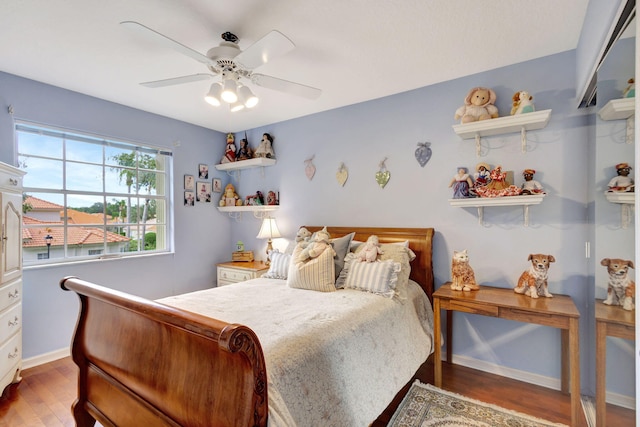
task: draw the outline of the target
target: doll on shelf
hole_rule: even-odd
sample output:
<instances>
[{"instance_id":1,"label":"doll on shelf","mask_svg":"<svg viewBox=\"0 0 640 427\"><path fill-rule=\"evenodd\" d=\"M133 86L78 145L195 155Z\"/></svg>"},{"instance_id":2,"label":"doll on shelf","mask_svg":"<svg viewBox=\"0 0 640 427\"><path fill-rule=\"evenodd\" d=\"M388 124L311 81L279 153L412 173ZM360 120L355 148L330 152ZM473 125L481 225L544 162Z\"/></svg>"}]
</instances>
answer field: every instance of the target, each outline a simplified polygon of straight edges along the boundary
<instances>
[{"instance_id":1,"label":"doll on shelf","mask_svg":"<svg viewBox=\"0 0 640 427\"><path fill-rule=\"evenodd\" d=\"M473 182L467 171L466 167L459 167L457 170L457 174L453 177L449 184L449 188L453 187L453 198L455 199L466 198L470 197L469 189L473 186Z\"/></svg>"},{"instance_id":2,"label":"doll on shelf","mask_svg":"<svg viewBox=\"0 0 640 427\"><path fill-rule=\"evenodd\" d=\"M476 193L481 197L487 197L489 198L494 197L513 196L521 194L522 190L518 187L509 183L506 179L507 173L501 171L501 166L498 166L490 172L491 181L487 185L476 189Z\"/></svg>"},{"instance_id":3,"label":"doll on shelf","mask_svg":"<svg viewBox=\"0 0 640 427\"><path fill-rule=\"evenodd\" d=\"M236 161L247 160L252 158L253 157L253 153L250 147L249 146L247 138L245 136L240 142L240 147L236 153Z\"/></svg>"},{"instance_id":4,"label":"doll on shelf","mask_svg":"<svg viewBox=\"0 0 640 427\"><path fill-rule=\"evenodd\" d=\"M629 175L632 168L626 163L620 163L615 166L617 172L617 176L610 180L608 184L608 192L634 192L634 181Z\"/></svg>"},{"instance_id":5,"label":"doll on shelf","mask_svg":"<svg viewBox=\"0 0 640 427\"><path fill-rule=\"evenodd\" d=\"M536 171L532 169L526 169L523 171L523 175L525 182L521 185L522 190L522 194L526 195L537 194L544 194L543 188L541 184L537 181L533 179L534 175Z\"/></svg>"},{"instance_id":6,"label":"doll on shelf","mask_svg":"<svg viewBox=\"0 0 640 427\"><path fill-rule=\"evenodd\" d=\"M255 157L272 158L276 157L274 151L272 147L273 139L269 133L264 133L261 141L254 153Z\"/></svg>"},{"instance_id":7,"label":"doll on shelf","mask_svg":"<svg viewBox=\"0 0 640 427\"><path fill-rule=\"evenodd\" d=\"M226 143L225 154L221 160L221 164L222 163L236 162L236 153L235 138L232 133L228 133Z\"/></svg>"}]
</instances>

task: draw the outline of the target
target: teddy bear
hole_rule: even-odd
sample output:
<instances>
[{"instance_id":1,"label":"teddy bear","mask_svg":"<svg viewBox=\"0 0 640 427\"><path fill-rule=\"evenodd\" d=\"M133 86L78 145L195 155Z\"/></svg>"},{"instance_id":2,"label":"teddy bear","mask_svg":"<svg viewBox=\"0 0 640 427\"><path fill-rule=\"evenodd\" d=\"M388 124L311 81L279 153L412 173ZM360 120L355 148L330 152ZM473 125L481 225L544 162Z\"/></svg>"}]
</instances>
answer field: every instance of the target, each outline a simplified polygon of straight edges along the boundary
<instances>
[{"instance_id":1,"label":"teddy bear","mask_svg":"<svg viewBox=\"0 0 640 427\"><path fill-rule=\"evenodd\" d=\"M512 98L513 102L512 104L511 115L521 114L535 111L534 105L532 101L533 97L526 91L519 91L515 92Z\"/></svg>"},{"instance_id":2,"label":"teddy bear","mask_svg":"<svg viewBox=\"0 0 640 427\"><path fill-rule=\"evenodd\" d=\"M296 235L295 241L297 245L302 245L303 248L307 246L308 246L310 238L312 234L307 228L303 227L301 227L298 231Z\"/></svg>"},{"instance_id":3,"label":"teddy bear","mask_svg":"<svg viewBox=\"0 0 640 427\"><path fill-rule=\"evenodd\" d=\"M498 108L495 106L496 96L495 92L491 89L483 87L475 87L469 91L465 99L465 105L457 109L454 117L457 120L461 119L461 123L466 123L489 119L498 117Z\"/></svg>"},{"instance_id":4,"label":"teddy bear","mask_svg":"<svg viewBox=\"0 0 640 427\"><path fill-rule=\"evenodd\" d=\"M219 203L219 206L223 207L228 206L242 206L242 201L238 195L235 191L234 185L230 183L226 185L225 190L223 194Z\"/></svg>"},{"instance_id":5,"label":"teddy bear","mask_svg":"<svg viewBox=\"0 0 640 427\"><path fill-rule=\"evenodd\" d=\"M383 252L380 246L379 239L377 235L371 235L367 240L362 249L358 254L357 259L362 262L376 262L378 254L382 254Z\"/></svg>"},{"instance_id":6,"label":"teddy bear","mask_svg":"<svg viewBox=\"0 0 640 427\"><path fill-rule=\"evenodd\" d=\"M301 251L296 260L297 264L317 257L322 254L326 249L332 252L335 257L335 252L330 243L330 235L325 226L323 229L315 233L312 241Z\"/></svg>"}]
</instances>

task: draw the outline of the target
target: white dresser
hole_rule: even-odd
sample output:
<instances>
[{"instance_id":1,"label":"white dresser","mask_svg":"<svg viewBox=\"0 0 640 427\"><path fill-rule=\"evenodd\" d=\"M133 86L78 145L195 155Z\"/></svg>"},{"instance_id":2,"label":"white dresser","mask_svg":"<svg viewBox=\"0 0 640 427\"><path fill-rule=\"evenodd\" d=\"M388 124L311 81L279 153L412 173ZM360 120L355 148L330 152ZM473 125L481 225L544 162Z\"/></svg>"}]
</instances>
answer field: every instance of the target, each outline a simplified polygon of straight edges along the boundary
<instances>
[{"instance_id":1,"label":"white dresser","mask_svg":"<svg viewBox=\"0 0 640 427\"><path fill-rule=\"evenodd\" d=\"M0 221L1 242L0 247L0 393L4 391L7 385L21 381L20 375L22 356L22 212L22 182L23 172L11 166L0 162L0 204L1 208Z\"/></svg>"}]
</instances>

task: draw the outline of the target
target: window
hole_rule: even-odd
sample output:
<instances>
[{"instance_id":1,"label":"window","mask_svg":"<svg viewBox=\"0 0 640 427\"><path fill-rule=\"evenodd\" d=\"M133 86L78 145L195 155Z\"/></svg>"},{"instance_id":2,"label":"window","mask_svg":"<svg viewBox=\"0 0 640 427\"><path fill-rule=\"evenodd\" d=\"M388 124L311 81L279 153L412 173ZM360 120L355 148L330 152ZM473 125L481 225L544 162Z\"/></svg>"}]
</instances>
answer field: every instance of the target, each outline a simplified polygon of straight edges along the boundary
<instances>
[{"instance_id":1,"label":"window","mask_svg":"<svg viewBox=\"0 0 640 427\"><path fill-rule=\"evenodd\" d=\"M167 150L22 122L17 122L15 126L19 168L25 171L23 202L23 260L26 265L33 264L169 251L171 242L169 224L171 152Z\"/></svg>"}]
</instances>

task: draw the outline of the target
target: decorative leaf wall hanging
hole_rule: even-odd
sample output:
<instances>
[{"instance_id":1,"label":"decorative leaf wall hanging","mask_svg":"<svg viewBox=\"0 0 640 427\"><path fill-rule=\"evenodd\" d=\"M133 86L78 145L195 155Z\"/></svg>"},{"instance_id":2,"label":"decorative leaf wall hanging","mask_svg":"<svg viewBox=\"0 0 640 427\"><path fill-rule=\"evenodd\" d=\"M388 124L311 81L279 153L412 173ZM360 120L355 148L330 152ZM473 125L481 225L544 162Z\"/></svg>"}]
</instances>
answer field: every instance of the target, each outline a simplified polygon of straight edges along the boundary
<instances>
[{"instance_id":1,"label":"decorative leaf wall hanging","mask_svg":"<svg viewBox=\"0 0 640 427\"><path fill-rule=\"evenodd\" d=\"M424 167L430 159L432 155L432 151L430 147L431 143L429 142L417 142L418 147L415 151L415 157L421 167Z\"/></svg>"},{"instance_id":2,"label":"decorative leaf wall hanging","mask_svg":"<svg viewBox=\"0 0 640 427\"><path fill-rule=\"evenodd\" d=\"M315 156L315 155L310 158L304 161L305 165L305 173L308 179L312 180L313 176L315 175L316 169L312 162Z\"/></svg>"},{"instance_id":3,"label":"decorative leaf wall hanging","mask_svg":"<svg viewBox=\"0 0 640 427\"><path fill-rule=\"evenodd\" d=\"M345 163L341 163L339 168L336 174L336 178L338 182L341 186L344 186L348 178L348 170L344 164Z\"/></svg>"},{"instance_id":4,"label":"decorative leaf wall hanging","mask_svg":"<svg viewBox=\"0 0 640 427\"><path fill-rule=\"evenodd\" d=\"M390 179L390 173L386 168L386 167L385 163L387 159L386 157L380 162L379 167L379 171L375 174L376 181L381 188L384 188Z\"/></svg>"}]
</instances>

